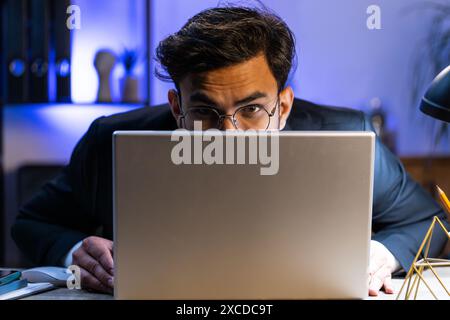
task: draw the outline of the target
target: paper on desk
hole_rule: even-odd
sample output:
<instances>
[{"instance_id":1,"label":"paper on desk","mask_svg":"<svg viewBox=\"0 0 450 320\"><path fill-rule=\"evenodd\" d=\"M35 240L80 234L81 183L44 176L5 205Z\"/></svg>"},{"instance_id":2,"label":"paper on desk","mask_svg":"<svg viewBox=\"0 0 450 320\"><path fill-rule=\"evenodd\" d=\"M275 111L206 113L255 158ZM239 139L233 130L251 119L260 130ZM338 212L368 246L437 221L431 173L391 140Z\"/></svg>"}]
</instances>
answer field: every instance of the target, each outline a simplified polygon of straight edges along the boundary
<instances>
[{"instance_id":1,"label":"paper on desk","mask_svg":"<svg viewBox=\"0 0 450 320\"><path fill-rule=\"evenodd\" d=\"M49 290L57 287L50 283L28 283L27 287L17 290L6 293L7 294L0 295L0 300L13 300L22 298Z\"/></svg>"}]
</instances>

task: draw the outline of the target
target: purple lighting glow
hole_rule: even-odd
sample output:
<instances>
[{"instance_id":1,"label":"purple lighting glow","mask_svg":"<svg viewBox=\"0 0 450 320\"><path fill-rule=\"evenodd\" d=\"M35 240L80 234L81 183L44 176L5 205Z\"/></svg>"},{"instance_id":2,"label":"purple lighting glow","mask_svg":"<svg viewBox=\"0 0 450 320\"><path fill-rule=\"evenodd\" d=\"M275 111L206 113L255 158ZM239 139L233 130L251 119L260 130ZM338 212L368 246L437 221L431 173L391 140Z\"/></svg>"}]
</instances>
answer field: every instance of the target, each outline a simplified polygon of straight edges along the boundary
<instances>
[{"instance_id":1,"label":"purple lighting glow","mask_svg":"<svg viewBox=\"0 0 450 320\"><path fill-rule=\"evenodd\" d=\"M112 1L106 0L74 0L72 4L80 6L82 25L81 29L73 30L71 87L72 85L72 102L77 103L91 103L96 101L98 82L98 77L93 64L95 55L98 50L106 48L112 50L117 54L123 51L124 47L131 48L139 48L145 53L145 0L116 0ZM123 74L123 68L118 63L112 74L112 90L113 102L120 102L120 78ZM140 80L143 88L142 92L145 92L145 75L144 68L140 66L135 73Z\"/></svg>"}]
</instances>

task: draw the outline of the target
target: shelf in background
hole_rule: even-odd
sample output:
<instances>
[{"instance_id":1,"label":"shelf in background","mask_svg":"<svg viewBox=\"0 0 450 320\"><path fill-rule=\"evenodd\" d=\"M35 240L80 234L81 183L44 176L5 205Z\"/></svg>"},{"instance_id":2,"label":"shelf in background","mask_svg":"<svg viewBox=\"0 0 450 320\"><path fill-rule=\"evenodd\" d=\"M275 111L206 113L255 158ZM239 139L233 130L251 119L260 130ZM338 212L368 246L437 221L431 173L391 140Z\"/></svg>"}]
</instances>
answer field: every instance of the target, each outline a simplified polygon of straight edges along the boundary
<instances>
[{"instance_id":1,"label":"shelf in background","mask_svg":"<svg viewBox=\"0 0 450 320\"><path fill-rule=\"evenodd\" d=\"M23 106L27 107L36 106L36 107L43 106L82 106L95 106L104 107L102 106L111 107L133 107L137 108L146 106L148 104L143 102L141 103L133 103L111 102L100 102L84 103L62 102L47 102L45 103L7 103L3 106L4 108L9 107L23 107Z\"/></svg>"}]
</instances>

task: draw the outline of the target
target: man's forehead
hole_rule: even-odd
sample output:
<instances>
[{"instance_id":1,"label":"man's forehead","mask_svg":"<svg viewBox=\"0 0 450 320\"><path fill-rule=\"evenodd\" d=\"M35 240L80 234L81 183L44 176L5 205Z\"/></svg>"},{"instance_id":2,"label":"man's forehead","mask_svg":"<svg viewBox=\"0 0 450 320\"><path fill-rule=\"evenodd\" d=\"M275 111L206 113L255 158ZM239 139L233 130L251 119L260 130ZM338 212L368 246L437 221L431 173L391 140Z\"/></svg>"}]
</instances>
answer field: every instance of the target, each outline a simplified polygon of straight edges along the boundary
<instances>
[{"instance_id":1,"label":"man's forehead","mask_svg":"<svg viewBox=\"0 0 450 320\"><path fill-rule=\"evenodd\" d=\"M185 99L194 100L207 100L203 98L212 98L225 95L232 97L237 101L251 97L262 98L277 91L277 83L270 70L264 57L256 57L241 64L239 64L199 74L193 74L189 75L179 83Z\"/></svg>"},{"instance_id":2,"label":"man's forehead","mask_svg":"<svg viewBox=\"0 0 450 320\"><path fill-rule=\"evenodd\" d=\"M268 98L270 97L269 93L264 92L256 90L248 94L239 94L241 95L236 94L231 99L232 104L236 106L244 105L258 100ZM211 96L206 92L196 91L189 96L190 102L194 102L202 103L210 105L214 105L218 104L217 97Z\"/></svg>"}]
</instances>

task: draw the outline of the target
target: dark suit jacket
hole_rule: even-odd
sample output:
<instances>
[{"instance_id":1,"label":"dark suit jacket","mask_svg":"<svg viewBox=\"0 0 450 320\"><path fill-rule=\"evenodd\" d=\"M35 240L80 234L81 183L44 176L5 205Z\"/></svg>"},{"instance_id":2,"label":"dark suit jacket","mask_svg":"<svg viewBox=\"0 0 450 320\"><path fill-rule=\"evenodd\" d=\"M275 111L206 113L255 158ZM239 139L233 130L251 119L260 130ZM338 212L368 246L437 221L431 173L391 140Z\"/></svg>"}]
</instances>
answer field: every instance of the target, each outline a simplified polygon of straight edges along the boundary
<instances>
[{"instance_id":1,"label":"dark suit jacket","mask_svg":"<svg viewBox=\"0 0 450 320\"><path fill-rule=\"evenodd\" d=\"M173 130L177 127L167 105L152 108L147 107L107 117L102 117L94 121L87 132L74 149L70 162L56 178L49 182L22 208L12 229L12 235L20 249L37 264L58 265L71 247L86 237L92 235L101 227L103 237L113 239L112 210L112 133L117 130ZM385 245L397 259L406 271L409 267L435 214L445 221L445 214L439 205L415 182L411 179L400 162L377 138L375 163L373 205L373 224L374 239ZM350 109L327 107L296 99L285 130L326 130L373 131L371 124L362 112ZM434 234L430 251L430 255L438 255L446 242L443 232Z\"/></svg>"}]
</instances>

